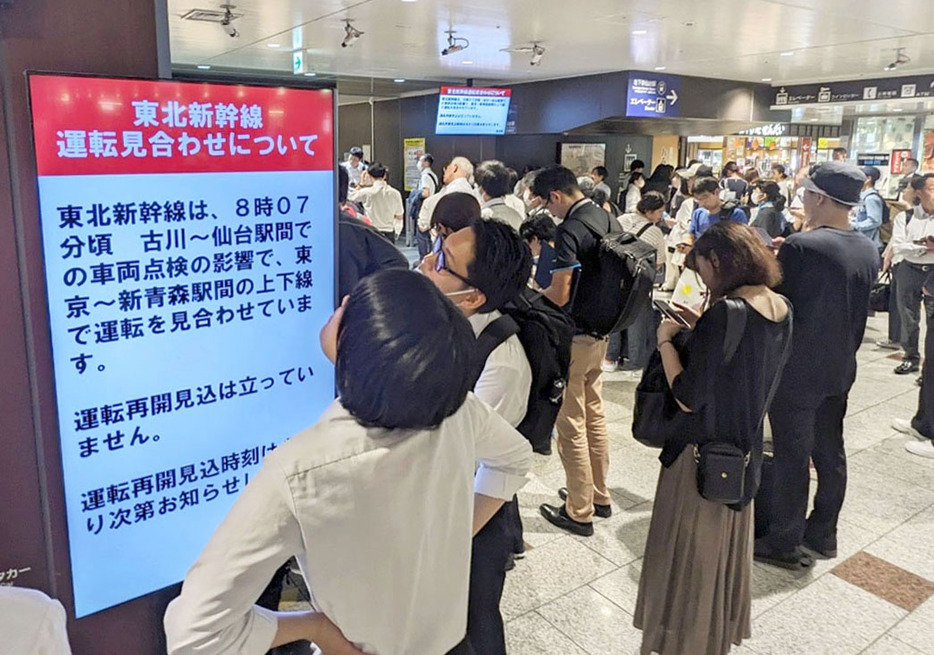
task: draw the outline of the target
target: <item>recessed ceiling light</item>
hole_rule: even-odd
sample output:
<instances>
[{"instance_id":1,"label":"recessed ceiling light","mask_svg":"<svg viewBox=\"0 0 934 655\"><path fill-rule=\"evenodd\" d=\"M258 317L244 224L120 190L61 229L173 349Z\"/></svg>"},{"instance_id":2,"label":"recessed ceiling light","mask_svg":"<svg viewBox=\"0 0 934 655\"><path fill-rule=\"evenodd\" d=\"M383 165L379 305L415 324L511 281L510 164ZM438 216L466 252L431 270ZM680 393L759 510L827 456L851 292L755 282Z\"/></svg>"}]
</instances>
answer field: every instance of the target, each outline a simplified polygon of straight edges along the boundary
<instances>
[{"instance_id":1,"label":"recessed ceiling light","mask_svg":"<svg viewBox=\"0 0 934 655\"><path fill-rule=\"evenodd\" d=\"M780 56L785 57L795 56L793 55L796 54L792 51L791 51L780 52Z\"/></svg>"},{"instance_id":2,"label":"recessed ceiling light","mask_svg":"<svg viewBox=\"0 0 934 655\"><path fill-rule=\"evenodd\" d=\"M406 79L404 78L398 78L394 79L395 84L396 83L402 83L406 82ZM415 1L413 0L402 0L408 2Z\"/></svg>"},{"instance_id":3,"label":"recessed ceiling light","mask_svg":"<svg viewBox=\"0 0 934 655\"><path fill-rule=\"evenodd\" d=\"M762 78L761 82L771 82L772 80L772 78Z\"/></svg>"},{"instance_id":4,"label":"recessed ceiling light","mask_svg":"<svg viewBox=\"0 0 934 655\"><path fill-rule=\"evenodd\" d=\"M665 71L667 67L663 66L659 66L654 68L657 71Z\"/></svg>"},{"instance_id":5,"label":"recessed ceiling light","mask_svg":"<svg viewBox=\"0 0 934 655\"><path fill-rule=\"evenodd\" d=\"M402 2L410 3L419 1L417 0L402 0Z\"/></svg>"},{"instance_id":6,"label":"recessed ceiling light","mask_svg":"<svg viewBox=\"0 0 934 655\"><path fill-rule=\"evenodd\" d=\"M904 111L903 108L893 108L892 111L895 112L900 112Z\"/></svg>"},{"instance_id":7,"label":"recessed ceiling light","mask_svg":"<svg viewBox=\"0 0 934 655\"><path fill-rule=\"evenodd\" d=\"M207 70L211 69L211 66L209 65L198 65L197 68L201 70Z\"/></svg>"},{"instance_id":8,"label":"recessed ceiling light","mask_svg":"<svg viewBox=\"0 0 934 655\"><path fill-rule=\"evenodd\" d=\"M634 35L644 35L648 33L648 31L643 29L636 29L638 30L633 30L632 33Z\"/></svg>"},{"instance_id":9,"label":"recessed ceiling light","mask_svg":"<svg viewBox=\"0 0 934 655\"><path fill-rule=\"evenodd\" d=\"M303 76L311 77L315 77L317 73L313 72L307 72L303 74L305 75Z\"/></svg>"},{"instance_id":10,"label":"recessed ceiling light","mask_svg":"<svg viewBox=\"0 0 934 655\"><path fill-rule=\"evenodd\" d=\"M472 65L475 63L471 60L465 60L460 63L463 65Z\"/></svg>"},{"instance_id":11,"label":"recessed ceiling light","mask_svg":"<svg viewBox=\"0 0 934 655\"><path fill-rule=\"evenodd\" d=\"M268 48L272 48L274 49L279 48L282 46L280 44L276 43L268 43L267 46Z\"/></svg>"}]
</instances>

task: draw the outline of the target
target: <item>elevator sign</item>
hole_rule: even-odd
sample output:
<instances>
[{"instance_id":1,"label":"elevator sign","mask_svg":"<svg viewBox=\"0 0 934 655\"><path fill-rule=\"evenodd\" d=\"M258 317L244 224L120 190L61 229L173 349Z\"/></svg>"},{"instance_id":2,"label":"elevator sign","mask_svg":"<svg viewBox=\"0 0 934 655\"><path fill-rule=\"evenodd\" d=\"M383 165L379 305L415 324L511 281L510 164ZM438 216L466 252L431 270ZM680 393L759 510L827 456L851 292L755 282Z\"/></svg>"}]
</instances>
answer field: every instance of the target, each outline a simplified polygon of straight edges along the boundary
<instances>
[{"instance_id":1,"label":"elevator sign","mask_svg":"<svg viewBox=\"0 0 934 655\"><path fill-rule=\"evenodd\" d=\"M312 423L333 399L333 374L314 337L334 308L335 201L332 91L34 75L29 80L37 162L40 211L73 587L78 618L179 582L267 452Z\"/></svg>"},{"instance_id":2,"label":"elevator sign","mask_svg":"<svg viewBox=\"0 0 934 655\"><path fill-rule=\"evenodd\" d=\"M661 75L637 72L631 72L629 76L627 94L626 117L677 117L681 115L680 96L681 89L680 78L676 76Z\"/></svg>"}]
</instances>

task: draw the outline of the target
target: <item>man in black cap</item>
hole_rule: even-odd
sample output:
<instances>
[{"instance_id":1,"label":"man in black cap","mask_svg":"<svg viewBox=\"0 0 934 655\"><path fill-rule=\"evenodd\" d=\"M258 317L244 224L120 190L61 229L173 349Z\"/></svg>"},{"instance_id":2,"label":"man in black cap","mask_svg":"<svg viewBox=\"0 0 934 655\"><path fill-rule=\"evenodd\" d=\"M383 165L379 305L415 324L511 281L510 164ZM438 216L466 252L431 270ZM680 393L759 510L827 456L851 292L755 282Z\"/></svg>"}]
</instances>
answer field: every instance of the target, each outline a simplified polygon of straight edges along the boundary
<instances>
[{"instance_id":1,"label":"man in black cap","mask_svg":"<svg viewBox=\"0 0 934 655\"><path fill-rule=\"evenodd\" d=\"M755 560L795 570L811 566L814 557L825 559L837 557L836 528L846 489L846 457L843 442L843 421L846 411L848 394L856 376L856 353L862 341L868 312L869 294L880 265L878 252L872 242L851 228L849 212L858 203L867 176L852 164L833 161L818 166L804 182L805 231L788 237L777 255L783 269L783 281L776 291L786 296L794 305L794 327L791 354L770 412L774 451L774 489L765 491L772 494L768 534L755 541ZM812 514L805 519L808 504L809 460L813 460L819 478Z\"/></svg>"}]
</instances>

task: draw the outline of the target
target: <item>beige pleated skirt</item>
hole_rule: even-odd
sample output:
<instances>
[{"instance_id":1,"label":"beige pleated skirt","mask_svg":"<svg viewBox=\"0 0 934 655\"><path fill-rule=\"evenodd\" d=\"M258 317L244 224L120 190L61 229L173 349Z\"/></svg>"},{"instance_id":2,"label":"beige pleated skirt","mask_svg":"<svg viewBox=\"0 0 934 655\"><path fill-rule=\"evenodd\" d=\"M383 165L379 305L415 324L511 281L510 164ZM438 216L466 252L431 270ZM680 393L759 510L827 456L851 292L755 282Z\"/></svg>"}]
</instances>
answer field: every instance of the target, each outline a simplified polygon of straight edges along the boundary
<instances>
[{"instance_id":1,"label":"beige pleated skirt","mask_svg":"<svg viewBox=\"0 0 934 655\"><path fill-rule=\"evenodd\" d=\"M657 488L644 559L633 625L643 631L641 655L724 655L751 635L751 581L754 538L752 504L737 512L723 505L704 500L697 491L693 448L689 446L669 469L662 468Z\"/></svg>"}]
</instances>

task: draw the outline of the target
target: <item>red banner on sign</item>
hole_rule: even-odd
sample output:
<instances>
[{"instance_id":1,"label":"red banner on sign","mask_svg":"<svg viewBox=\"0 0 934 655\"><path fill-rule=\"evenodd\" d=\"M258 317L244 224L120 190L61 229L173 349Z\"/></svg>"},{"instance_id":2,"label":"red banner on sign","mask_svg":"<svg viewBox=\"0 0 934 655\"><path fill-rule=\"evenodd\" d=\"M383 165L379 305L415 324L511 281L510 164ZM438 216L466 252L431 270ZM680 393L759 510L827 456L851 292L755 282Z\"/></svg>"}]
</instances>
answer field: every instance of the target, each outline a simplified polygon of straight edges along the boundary
<instances>
[{"instance_id":1,"label":"red banner on sign","mask_svg":"<svg viewBox=\"0 0 934 655\"><path fill-rule=\"evenodd\" d=\"M112 79L32 74L29 81L38 171L39 175L71 175L332 170L335 166L333 146L334 118L332 91L195 83Z\"/></svg>"}]
</instances>

